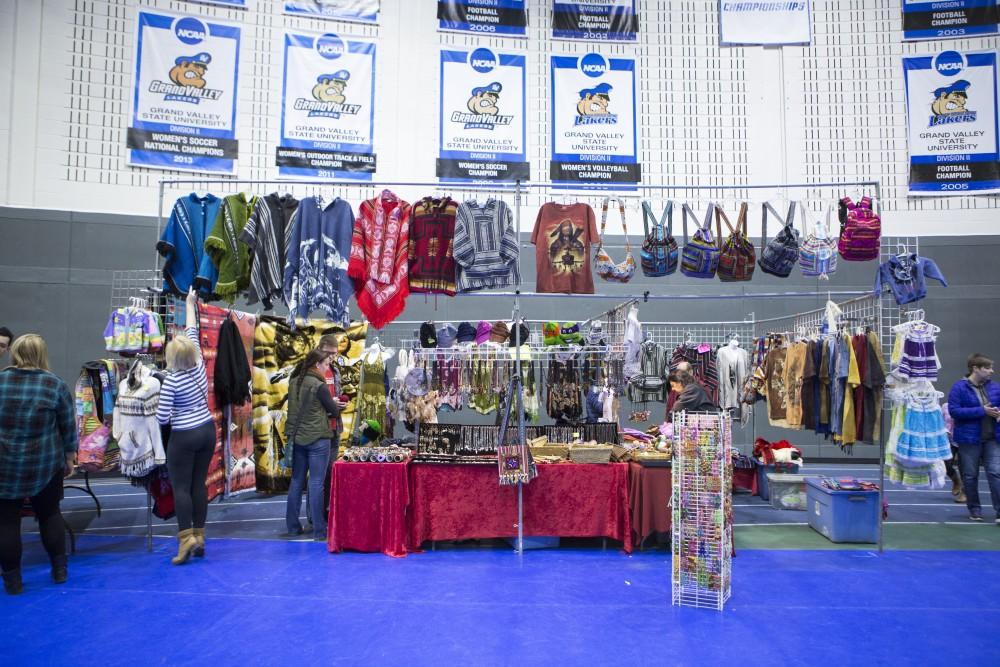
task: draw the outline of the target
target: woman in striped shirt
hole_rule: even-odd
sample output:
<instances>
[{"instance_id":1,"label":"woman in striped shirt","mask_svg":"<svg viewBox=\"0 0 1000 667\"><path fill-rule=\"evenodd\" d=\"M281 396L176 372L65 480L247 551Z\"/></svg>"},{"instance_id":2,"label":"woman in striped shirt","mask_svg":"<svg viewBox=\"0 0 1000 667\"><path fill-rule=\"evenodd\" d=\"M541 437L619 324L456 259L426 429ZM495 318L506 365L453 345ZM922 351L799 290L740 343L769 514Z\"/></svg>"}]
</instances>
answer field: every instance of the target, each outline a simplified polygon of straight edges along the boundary
<instances>
[{"instance_id":1,"label":"woman in striped shirt","mask_svg":"<svg viewBox=\"0 0 1000 667\"><path fill-rule=\"evenodd\" d=\"M215 446L215 426L207 405L207 379L198 336L197 317L197 294L191 289L188 294L186 304L186 329L184 337L176 337L167 344L165 352L168 374L162 384L157 412L158 423L171 427L167 455L167 463L171 484L173 488L178 528L178 552L171 562L176 565L185 563L191 555L203 556L205 543L204 531L208 503L206 481L209 465Z\"/></svg>"}]
</instances>

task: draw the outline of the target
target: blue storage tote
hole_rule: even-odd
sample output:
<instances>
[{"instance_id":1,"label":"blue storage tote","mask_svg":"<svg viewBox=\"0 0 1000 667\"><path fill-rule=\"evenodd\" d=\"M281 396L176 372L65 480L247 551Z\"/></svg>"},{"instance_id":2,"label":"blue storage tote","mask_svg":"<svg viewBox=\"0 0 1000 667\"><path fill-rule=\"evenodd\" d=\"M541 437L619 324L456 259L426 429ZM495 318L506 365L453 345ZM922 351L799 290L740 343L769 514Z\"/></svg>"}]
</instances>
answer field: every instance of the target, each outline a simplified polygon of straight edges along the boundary
<instances>
[{"instance_id":1,"label":"blue storage tote","mask_svg":"<svg viewBox=\"0 0 1000 667\"><path fill-rule=\"evenodd\" d=\"M819 478L807 477L806 483L808 524L815 530L835 543L878 543L879 495L878 490L868 491L859 490L845 491L835 491L824 486Z\"/></svg>"},{"instance_id":2,"label":"blue storage tote","mask_svg":"<svg viewBox=\"0 0 1000 667\"><path fill-rule=\"evenodd\" d=\"M785 463L761 464L758 460L757 465L758 493L762 500L769 501L770 497L767 473L797 473L799 469L799 465L795 463Z\"/></svg>"}]
</instances>

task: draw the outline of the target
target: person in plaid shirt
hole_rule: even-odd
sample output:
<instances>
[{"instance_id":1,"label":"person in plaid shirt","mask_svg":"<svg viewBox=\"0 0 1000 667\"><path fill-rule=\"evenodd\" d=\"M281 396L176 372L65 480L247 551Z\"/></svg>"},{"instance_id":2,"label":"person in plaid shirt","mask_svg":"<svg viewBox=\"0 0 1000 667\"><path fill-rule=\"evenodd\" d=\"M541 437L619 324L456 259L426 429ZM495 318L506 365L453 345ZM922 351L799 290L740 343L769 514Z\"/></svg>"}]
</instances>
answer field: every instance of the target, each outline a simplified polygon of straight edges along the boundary
<instances>
[{"instance_id":1,"label":"person in plaid shirt","mask_svg":"<svg viewBox=\"0 0 1000 667\"><path fill-rule=\"evenodd\" d=\"M65 540L65 526L59 505L63 495L63 478L73 472L78 446L74 397L65 382L49 371L47 347L43 339L35 334L26 334L16 339L11 347L12 366L0 371L0 563L5 590L9 594L22 593L20 515L25 497L29 499L40 526L41 539L51 561L52 580L62 584L68 579Z\"/></svg>"}]
</instances>

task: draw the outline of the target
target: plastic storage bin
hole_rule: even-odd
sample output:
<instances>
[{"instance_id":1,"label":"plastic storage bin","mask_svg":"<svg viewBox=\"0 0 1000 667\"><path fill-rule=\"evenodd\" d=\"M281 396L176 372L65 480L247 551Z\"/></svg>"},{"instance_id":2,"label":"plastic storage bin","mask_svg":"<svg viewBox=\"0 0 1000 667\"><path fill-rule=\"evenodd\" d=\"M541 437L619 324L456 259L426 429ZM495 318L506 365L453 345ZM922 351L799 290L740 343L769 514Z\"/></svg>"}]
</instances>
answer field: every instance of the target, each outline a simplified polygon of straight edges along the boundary
<instances>
[{"instance_id":1,"label":"plastic storage bin","mask_svg":"<svg viewBox=\"0 0 1000 667\"><path fill-rule=\"evenodd\" d=\"M767 473L771 507L781 510L794 510L805 511L807 506L807 497L805 479L804 475L792 474Z\"/></svg>"},{"instance_id":2,"label":"plastic storage bin","mask_svg":"<svg viewBox=\"0 0 1000 667\"><path fill-rule=\"evenodd\" d=\"M806 477L808 523L815 530L835 543L878 543L879 491L836 491L823 487L821 479Z\"/></svg>"},{"instance_id":3,"label":"plastic storage bin","mask_svg":"<svg viewBox=\"0 0 1000 667\"><path fill-rule=\"evenodd\" d=\"M790 463L761 464L758 460L757 464L758 490L760 498L766 501L770 498L767 474L771 473L797 473L799 469L798 464Z\"/></svg>"}]
</instances>

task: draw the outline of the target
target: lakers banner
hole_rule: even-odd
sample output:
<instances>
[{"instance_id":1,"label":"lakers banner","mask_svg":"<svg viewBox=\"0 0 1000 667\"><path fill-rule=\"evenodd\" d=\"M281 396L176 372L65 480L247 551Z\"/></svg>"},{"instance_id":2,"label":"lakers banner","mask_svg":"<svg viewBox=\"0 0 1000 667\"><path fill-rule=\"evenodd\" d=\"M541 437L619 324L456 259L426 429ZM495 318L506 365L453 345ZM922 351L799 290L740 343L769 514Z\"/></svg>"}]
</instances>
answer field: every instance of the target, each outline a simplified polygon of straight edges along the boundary
<instances>
[{"instance_id":1,"label":"lakers banner","mask_svg":"<svg viewBox=\"0 0 1000 667\"><path fill-rule=\"evenodd\" d=\"M554 0L552 7L552 36L557 39L573 39L591 41L612 41L633 42L637 41L638 25L638 17L635 0L588 0L580 2L565 2Z\"/></svg>"},{"instance_id":2,"label":"lakers banner","mask_svg":"<svg viewBox=\"0 0 1000 667\"><path fill-rule=\"evenodd\" d=\"M214 173L234 174L238 153L236 134L236 108L240 38L240 26L215 20L191 16L182 16L142 10L138 12L135 73L131 120L127 134L128 164L134 166Z\"/></svg>"},{"instance_id":3,"label":"lakers banner","mask_svg":"<svg viewBox=\"0 0 1000 667\"><path fill-rule=\"evenodd\" d=\"M440 31L470 32L488 35L525 37L527 29L527 13L525 0L439 0L437 4L437 13Z\"/></svg>"},{"instance_id":4,"label":"lakers banner","mask_svg":"<svg viewBox=\"0 0 1000 667\"><path fill-rule=\"evenodd\" d=\"M808 0L782 0L766 2L738 0L719 0L720 32L720 44L725 45L764 45L809 44L811 40L811 27L810 4Z\"/></svg>"},{"instance_id":5,"label":"lakers banner","mask_svg":"<svg viewBox=\"0 0 1000 667\"><path fill-rule=\"evenodd\" d=\"M581 56L551 56L551 101L550 108L552 135L550 177L553 182L571 183L603 183L609 186L639 183L642 172L637 160L636 91L636 62L634 58L607 58L597 52Z\"/></svg>"},{"instance_id":6,"label":"lakers banner","mask_svg":"<svg viewBox=\"0 0 1000 667\"><path fill-rule=\"evenodd\" d=\"M987 35L997 35L1000 22L1000 4L995 0L954 0L931 2L924 0L902 0L903 40L926 40L973 37Z\"/></svg>"},{"instance_id":7,"label":"lakers banner","mask_svg":"<svg viewBox=\"0 0 1000 667\"><path fill-rule=\"evenodd\" d=\"M377 23L379 18L379 0L284 0L283 5L283 13L313 18L368 23Z\"/></svg>"},{"instance_id":8,"label":"lakers banner","mask_svg":"<svg viewBox=\"0 0 1000 667\"><path fill-rule=\"evenodd\" d=\"M525 98L525 56L495 52L484 47L472 51L442 50L440 57L439 157L437 161L437 176L444 181L503 181L528 180L530 172L526 159Z\"/></svg>"},{"instance_id":9,"label":"lakers banner","mask_svg":"<svg viewBox=\"0 0 1000 667\"><path fill-rule=\"evenodd\" d=\"M1000 193L1000 146L998 138L997 52L971 52L945 51L933 56L907 57L903 59L907 108L910 163L909 194L913 196L936 196L954 194L987 194Z\"/></svg>"},{"instance_id":10,"label":"lakers banner","mask_svg":"<svg viewBox=\"0 0 1000 667\"><path fill-rule=\"evenodd\" d=\"M275 153L279 176L293 178L370 180L376 166L376 158L373 152L375 45L372 41L329 33L321 35L286 33L284 39L284 65L280 143Z\"/></svg>"}]
</instances>

